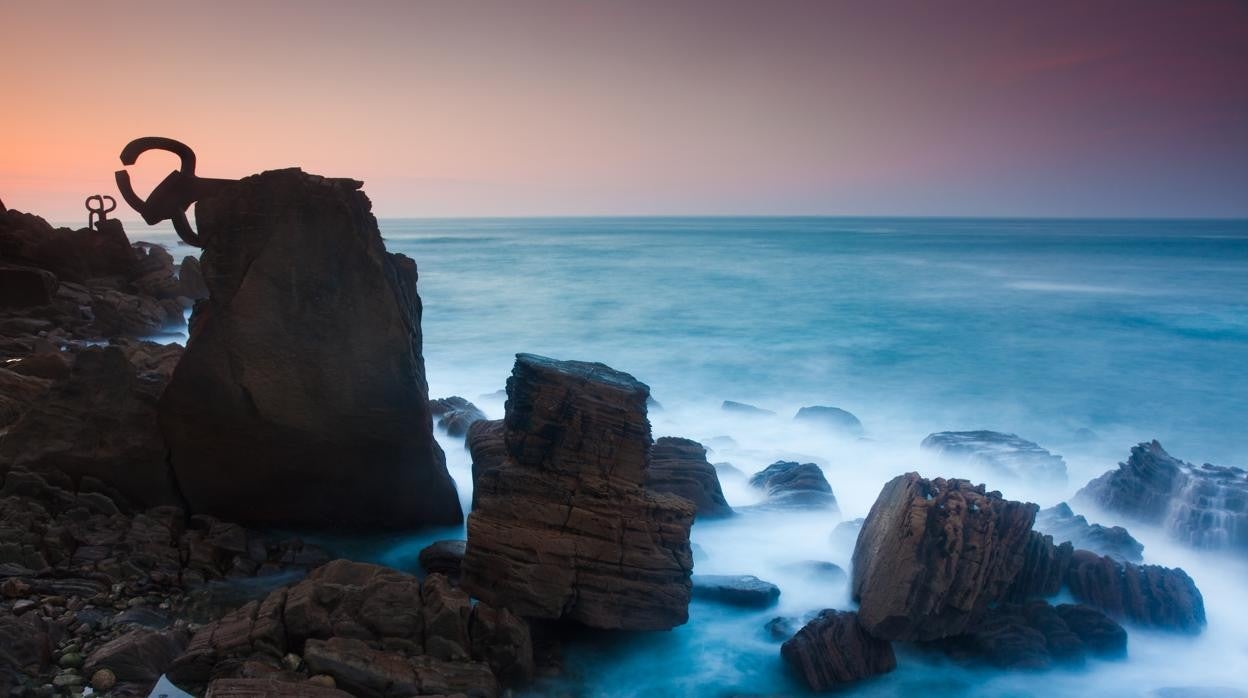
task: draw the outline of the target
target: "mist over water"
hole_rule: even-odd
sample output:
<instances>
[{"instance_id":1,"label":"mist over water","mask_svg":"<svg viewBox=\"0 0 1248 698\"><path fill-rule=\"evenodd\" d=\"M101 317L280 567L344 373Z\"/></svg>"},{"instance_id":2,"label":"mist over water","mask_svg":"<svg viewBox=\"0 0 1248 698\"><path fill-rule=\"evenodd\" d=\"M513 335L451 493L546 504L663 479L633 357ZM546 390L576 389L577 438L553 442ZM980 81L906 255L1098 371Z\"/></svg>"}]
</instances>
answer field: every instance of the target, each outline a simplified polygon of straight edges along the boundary
<instances>
[{"instance_id":1,"label":"mist over water","mask_svg":"<svg viewBox=\"0 0 1248 698\"><path fill-rule=\"evenodd\" d=\"M1051 507L1126 457L1132 444L1156 437L1172 455L1190 462L1248 466L1248 222L673 218L667 219L382 220L387 246L418 261L430 396L464 395L495 419L503 415L502 389L517 351L605 363L647 382L663 408L650 412L654 436L685 436L709 445L711 462L728 462L748 475L779 459L818 462L834 489L841 515L751 510L693 527L697 573L753 574L781 586L780 605L763 611L743 611L694 600L688 624L670 632L629 635L567 648L565 675L535 689L576 695L768 695L804 692L789 676L763 626L770 618L852 606L846 585L830 585L784 567L800 560L827 560L848 568L854 540L831 537L837 522L865 516L884 482L911 469L930 477L967 477L1013 497ZM898 671L853 688L853 695L1154 695L1165 686L1248 688L1248 562L1174 546L1160 530L1079 509L1093 522L1123 524L1145 545L1144 562L1186 568L1204 595L1210 625L1196 638L1128 626L1129 658L1037 673L962 668L935 654L898 646ZM1066 485L1003 479L968 465L939 461L917 446L932 431L973 429L1013 432L1065 457L1070 477ZM421 546L437 538L462 536L462 529L353 543L359 555L413 569ZM859 416L866 438L850 439L791 421L798 407L835 405ZM469 460L460 440L439 435L466 508L470 497ZM740 476L720 475L726 498L739 509L759 500ZM719 409L726 398L776 411L773 418L742 417ZM132 226L132 237L163 240Z\"/></svg>"}]
</instances>

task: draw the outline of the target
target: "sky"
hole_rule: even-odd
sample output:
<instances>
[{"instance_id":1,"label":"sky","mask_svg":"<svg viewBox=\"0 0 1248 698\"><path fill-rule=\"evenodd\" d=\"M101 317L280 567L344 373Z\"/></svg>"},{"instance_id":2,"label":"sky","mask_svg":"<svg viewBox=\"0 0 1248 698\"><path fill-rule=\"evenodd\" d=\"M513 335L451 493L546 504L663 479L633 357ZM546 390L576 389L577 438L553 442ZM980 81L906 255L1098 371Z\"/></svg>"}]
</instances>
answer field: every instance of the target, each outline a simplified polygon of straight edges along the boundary
<instances>
[{"instance_id":1,"label":"sky","mask_svg":"<svg viewBox=\"0 0 1248 698\"><path fill-rule=\"evenodd\" d=\"M1248 217L1248 2L1146 0L942 2L914 1L457 0L444 2L189 1L39 2L0 0L0 89L0 201L57 220L85 219L81 201L91 193L116 193L112 175L125 142L144 134L174 137L196 149L201 176L235 178L280 166L363 180L378 216L670 215L796 215ZM177 165L173 156L149 152L131 171L144 193Z\"/></svg>"}]
</instances>

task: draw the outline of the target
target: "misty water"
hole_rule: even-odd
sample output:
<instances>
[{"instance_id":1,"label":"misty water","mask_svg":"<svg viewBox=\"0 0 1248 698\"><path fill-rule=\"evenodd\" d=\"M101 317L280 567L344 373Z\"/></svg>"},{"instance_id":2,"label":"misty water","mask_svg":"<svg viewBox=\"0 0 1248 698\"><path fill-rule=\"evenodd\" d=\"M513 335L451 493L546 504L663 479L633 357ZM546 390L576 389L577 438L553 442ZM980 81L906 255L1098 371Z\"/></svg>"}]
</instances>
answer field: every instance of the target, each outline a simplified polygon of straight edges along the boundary
<instances>
[{"instance_id":1,"label":"misty water","mask_svg":"<svg viewBox=\"0 0 1248 698\"><path fill-rule=\"evenodd\" d=\"M662 407L650 413L654 436L683 436L704 442L712 462L727 462L748 475L779 459L818 462L835 491L841 514L746 511L724 521L695 523L696 573L754 574L781 587L780 604L764 611L743 611L694 600L688 624L671 631L595 638L565 649L565 672L532 688L535 694L627 696L674 695L768 695L805 692L789 675L762 627L771 617L853 606L846 586L822 583L784 567L800 560L827 560L848 568L854 539L832 537L836 523L865 515L885 481L902 472L968 477L1012 497L1051 507L1126 457L1132 444L1155 438L1183 461L1248 466L1248 222L674 218L658 219L382 220L389 250L410 255L419 264L426 363L432 397L462 394L495 419L503 415L502 390L516 351L605 363L643 380ZM1209 623L1203 634L1191 637L1129 626L1129 657L1037 673L964 668L936 654L898 645L898 670L850 689L852 695L1186 695L1169 687L1248 689L1248 561L1171 545L1160 530L1079 508L1095 523L1122 523L1145 545L1144 562L1185 568L1204 594ZM1014 432L1064 456L1071 477L1064 486L1005 479L919 451L919 442L932 431L975 429ZM463 536L462 528L379 539L328 542L359 557L415 570L418 550L433 539ZM867 437L854 440L792 422L795 411L806 404L840 406L861 418ZM470 497L470 462L460 440L438 435L466 507ZM759 500L743 477L720 476L729 503L740 508ZM743 417L719 409L726 398L776 411L771 418ZM131 236L164 242L183 254L166 230L130 225Z\"/></svg>"}]
</instances>

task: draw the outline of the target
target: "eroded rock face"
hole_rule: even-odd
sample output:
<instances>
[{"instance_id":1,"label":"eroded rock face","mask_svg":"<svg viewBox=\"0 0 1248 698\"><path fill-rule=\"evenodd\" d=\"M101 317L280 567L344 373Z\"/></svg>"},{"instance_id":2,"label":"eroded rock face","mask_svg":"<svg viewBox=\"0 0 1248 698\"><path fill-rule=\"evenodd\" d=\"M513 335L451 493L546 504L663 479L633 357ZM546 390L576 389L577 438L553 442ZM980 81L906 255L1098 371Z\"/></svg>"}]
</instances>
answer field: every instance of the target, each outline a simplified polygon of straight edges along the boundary
<instances>
[{"instance_id":1,"label":"eroded rock face","mask_svg":"<svg viewBox=\"0 0 1248 698\"><path fill-rule=\"evenodd\" d=\"M1054 537L1054 541L1070 541L1075 548L1088 550L1126 562L1141 562L1144 546L1131 536L1127 530L1120 526L1107 527L1099 524L1090 524L1084 516L1075 514L1066 503L1062 502L1053 507L1040 511L1036 517L1035 528Z\"/></svg>"},{"instance_id":2,"label":"eroded rock face","mask_svg":"<svg viewBox=\"0 0 1248 698\"><path fill-rule=\"evenodd\" d=\"M55 228L39 216L14 210L0 211L0 257L19 263L48 270L63 280L81 282L93 278L111 276L130 276L137 259L119 220L111 219L101 224L98 230L88 229Z\"/></svg>"},{"instance_id":3,"label":"eroded rock face","mask_svg":"<svg viewBox=\"0 0 1248 698\"><path fill-rule=\"evenodd\" d=\"M520 354L507 384L508 398L504 428L505 459L489 468L478 468L475 508L468 518L468 544L462 567L462 587L489 604L532 618L572 620L596 628L649 630L671 628L687 621L692 561L689 536L694 506L683 498L645 490L651 438L646 412L647 386L608 366Z\"/></svg>"},{"instance_id":4,"label":"eroded rock face","mask_svg":"<svg viewBox=\"0 0 1248 698\"><path fill-rule=\"evenodd\" d=\"M723 494L715 468L707 461L705 448L696 441L675 437L661 437L654 444L650 453L650 463L647 471L646 488L653 491L672 494L683 497L693 503L698 517L713 518L731 515L732 511Z\"/></svg>"},{"instance_id":5,"label":"eroded rock face","mask_svg":"<svg viewBox=\"0 0 1248 698\"><path fill-rule=\"evenodd\" d=\"M985 467L995 474L1012 478L1033 479L1065 482L1067 475L1065 462L1061 457L1048 451L1037 444L1012 434L983 430L960 432L940 432L931 434L922 441L921 447L946 457L966 460Z\"/></svg>"},{"instance_id":6,"label":"eroded rock face","mask_svg":"<svg viewBox=\"0 0 1248 698\"><path fill-rule=\"evenodd\" d=\"M1239 468L1208 465L1198 467L1172 457L1157 440L1132 447L1129 459L1117 468L1093 480L1076 495L1075 501L1091 504L1134 520L1163 526L1174 539L1195 548L1228 550L1248 554L1248 473Z\"/></svg>"},{"instance_id":7,"label":"eroded rock face","mask_svg":"<svg viewBox=\"0 0 1248 698\"><path fill-rule=\"evenodd\" d=\"M210 297L196 305L191 341L159 403L160 422L181 491L192 509L237 521L357 527L400 527L458 523L462 518L458 497L433 434L424 369L416 264L406 257L387 253L359 181L319 178L294 169L268 172L243 179L226 194L200 200L196 208L198 230L205 243L201 261Z\"/></svg>"},{"instance_id":8,"label":"eroded rock face","mask_svg":"<svg viewBox=\"0 0 1248 698\"><path fill-rule=\"evenodd\" d=\"M813 691L825 691L847 683L892 671L897 666L891 643L872 636L860 624L856 613L833 610L824 610L781 646L781 656L804 680Z\"/></svg>"},{"instance_id":9,"label":"eroded rock face","mask_svg":"<svg viewBox=\"0 0 1248 698\"><path fill-rule=\"evenodd\" d=\"M789 508L802 508L838 510L837 503L831 487L819 466L814 463L803 463L778 461L752 476L749 481L750 486L766 491L768 495L767 505Z\"/></svg>"},{"instance_id":10,"label":"eroded rock face","mask_svg":"<svg viewBox=\"0 0 1248 698\"><path fill-rule=\"evenodd\" d=\"M927 479L910 472L887 483L864 522L853 554L852 593L860 603L859 620L872 635L889 640L931 640L964 633L989 605L1003 599L1024 562L1031 527L1037 508L1034 504L1010 501L964 480Z\"/></svg>"},{"instance_id":11,"label":"eroded rock face","mask_svg":"<svg viewBox=\"0 0 1248 698\"><path fill-rule=\"evenodd\" d=\"M951 655L960 660L981 662L1008 669L1047 669L1059 663L1080 664L1089 656L1122 657L1126 655L1127 635L1124 629L1101 611L1087 606L1065 604L1055 607L1044 601L1035 600L1024 604L1003 604L992 608L968 633L945 640L940 644Z\"/></svg>"},{"instance_id":12,"label":"eroded rock face","mask_svg":"<svg viewBox=\"0 0 1248 698\"><path fill-rule=\"evenodd\" d=\"M448 435L458 437L465 436L470 426L477 421L485 420L486 416L480 409L464 398L456 396L431 401L431 412L437 419L437 425L446 431Z\"/></svg>"},{"instance_id":13,"label":"eroded rock face","mask_svg":"<svg viewBox=\"0 0 1248 698\"><path fill-rule=\"evenodd\" d=\"M1203 598L1192 579L1181 569L1119 562L1107 556L1099 556L1089 551L1080 550L1074 552L1066 573L1066 584L1075 599L1100 609L1115 617L1141 624L1198 634L1205 626L1206 620Z\"/></svg>"}]
</instances>

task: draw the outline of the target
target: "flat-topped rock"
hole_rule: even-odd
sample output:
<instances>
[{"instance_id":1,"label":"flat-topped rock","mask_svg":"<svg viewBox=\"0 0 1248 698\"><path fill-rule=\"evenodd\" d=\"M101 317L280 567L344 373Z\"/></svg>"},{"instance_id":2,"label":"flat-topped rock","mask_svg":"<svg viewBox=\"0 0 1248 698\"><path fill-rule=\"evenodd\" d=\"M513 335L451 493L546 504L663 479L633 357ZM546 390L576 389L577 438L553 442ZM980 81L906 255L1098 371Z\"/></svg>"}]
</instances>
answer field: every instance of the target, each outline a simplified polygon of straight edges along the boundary
<instances>
[{"instance_id":1,"label":"flat-topped rock","mask_svg":"<svg viewBox=\"0 0 1248 698\"><path fill-rule=\"evenodd\" d=\"M1098 524L1092 524L1082 515L1076 515L1067 503L1063 502L1051 508L1042 510L1037 514L1035 525L1036 530L1052 535L1056 542L1069 541L1075 548L1090 550L1102 555L1108 555L1124 562L1141 562L1144 547L1124 528L1120 526L1109 527Z\"/></svg>"},{"instance_id":2,"label":"flat-topped rock","mask_svg":"<svg viewBox=\"0 0 1248 698\"><path fill-rule=\"evenodd\" d=\"M985 430L933 433L923 440L920 447L947 458L964 460L986 468L994 474L1014 478L1065 482L1067 475L1066 465L1062 457L1048 451L1037 444L1013 434Z\"/></svg>"},{"instance_id":3,"label":"flat-topped rock","mask_svg":"<svg viewBox=\"0 0 1248 698\"><path fill-rule=\"evenodd\" d=\"M693 597L739 607L763 608L773 605L779 600L781 592L777 586L752 575L698 575L692 576L693 590Z\"/></svg>"},{"instance_id":4,"label":"flat-topped rock","mask_svg":"<svg viewBox=\"0 0 1248 698\"><path fill-rule=\"evenodd\" d=\"M248 177L196 205L197 228L205 246L200 260L210 296L196 305L188 347L159 403L160 423L176 478L191 509L237 521L325 527L392 528L455 524L463 520L458 497L433 434L422 350L421 314L415 262L405 256L386 253L369 201L353 180L323 178L289 168Z\"/></svg>"},{"instance_id":5,"label":"flat-topped rock","mask_svg":"<svg viewBox=\"0 0 1248 698\"><path fill-rule=\"evenodd\" d=\"M476 474L475 506L468 520L468 537L460 584L476 598L532 618L570 620L596 628L649 630L671 628L687 621L693 561L689 538L695 507L684 498L645 489L651 440L646 411L648 387L626 374L601 364L566 362L520 353L507 384L508 397L502 439L505 450L499 462L495 435L479 421L469 433L470 449L491 459L490 467L473 466Z\"/></svg>"}]
</instances>

